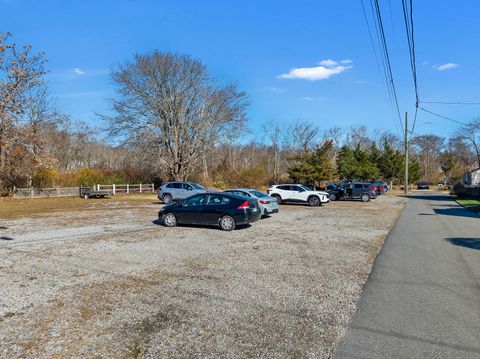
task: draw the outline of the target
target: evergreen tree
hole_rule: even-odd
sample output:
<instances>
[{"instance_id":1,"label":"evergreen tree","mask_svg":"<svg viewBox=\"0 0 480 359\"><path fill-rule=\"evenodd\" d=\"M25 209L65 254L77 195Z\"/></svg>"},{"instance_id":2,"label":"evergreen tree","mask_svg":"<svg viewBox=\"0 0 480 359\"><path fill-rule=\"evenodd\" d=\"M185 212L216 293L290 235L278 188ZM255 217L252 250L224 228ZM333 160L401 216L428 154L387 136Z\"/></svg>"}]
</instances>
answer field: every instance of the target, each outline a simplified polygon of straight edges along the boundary
<instances>
[{"instance_id":1,"label":"evergreen tree","mask_svg":"<svg viewBox=\"0 0 480 359\"><path fill-rule=\"evenodd\" d=\"M302 155L293 159L293 163L288 168L289 177L295 182L306 183L315 187L320 181L332 179L333 173L333 169L329 159L328 154L333 146L332 141L326 141L322 146L318 147L313 151L307 151Z\"/></svg>"},{"instance_id":2,"label":"evergreen tree","mask_svg":"<svg viewBox=\"0 0 480 359\"><path fill-rule=\"evenodd\" d=\"M394 149L386 140L383 145L383 154L379 161L378 166L380 171L380 175L386 180L391 181L402 178L403 176L403 167L404 157L399 151Z\"/></svg>"},{"instance_id":3,"label":"evergreen tree","mask_svg":"<svg viewBox=\"0 0 480 359\"><path fill-rule=\"evenodd\" d=\"M337 165L337 170L340 178L347 179L355 178L354 177L357 171L357 165L353 150L348 146L344 145L341 149L338 156Z\"/></svg>"},{"instance_id":4,"label":"evergreen tree","mask_svg":"<svg viewBox=\"0 0 480 359\"><path fill-rule=\"evenodd\" d=\"M354 151L354 157L356 161L356 170L354 178L362 180L365 180L378 178L379 174L379 171L376 165L372 163L371 159L365 150L363 150L358 144Z\"/></svg>"}]
</instances>

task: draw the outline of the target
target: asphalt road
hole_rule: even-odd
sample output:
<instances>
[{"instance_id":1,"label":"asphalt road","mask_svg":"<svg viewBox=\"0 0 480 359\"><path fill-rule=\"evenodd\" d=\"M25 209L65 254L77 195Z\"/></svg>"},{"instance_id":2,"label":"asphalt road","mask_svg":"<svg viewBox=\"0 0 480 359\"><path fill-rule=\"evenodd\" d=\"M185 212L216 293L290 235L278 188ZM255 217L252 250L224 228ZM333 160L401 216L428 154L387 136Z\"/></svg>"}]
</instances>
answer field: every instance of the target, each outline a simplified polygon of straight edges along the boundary
<instances>
[{"instance_id":1,"label":"asphalt road","mask_svg":"<svg viewBox=\"0 0 480 359\"><path fill-rule=\"evenodd\" d=\"M334 358L480 358L480 217L468 211L451 200L448 195L422 191L413 194L388 237L376 260L359 302L356 313L344 337L333 354Z\"/></svg>"}]
</instances>

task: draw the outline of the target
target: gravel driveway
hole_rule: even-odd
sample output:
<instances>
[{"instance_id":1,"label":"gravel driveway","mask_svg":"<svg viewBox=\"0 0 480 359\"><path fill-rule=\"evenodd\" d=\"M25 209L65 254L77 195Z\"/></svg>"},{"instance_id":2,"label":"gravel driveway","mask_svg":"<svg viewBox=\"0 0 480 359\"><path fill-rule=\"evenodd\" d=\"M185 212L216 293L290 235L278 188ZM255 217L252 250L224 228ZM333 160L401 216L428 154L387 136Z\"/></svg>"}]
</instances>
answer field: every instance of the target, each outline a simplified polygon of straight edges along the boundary
<instances>
[{"instance_id":1,"label":"gravel driveway","mask_svg":"<svg viewBox=\"0 0 480 359\"><path fill-rule=\"evenodd\" d=\"M233 232L223 232L217 229L188 227L164 228L155 221L160 204L147 200L133 207L121 201L112 202L110 210L77 211L39 215L21 219L0 221L0 358L24 357L47 358L58 357L143 357L148 358L171 357L267 357L296 357L327 358L347 325L375 257L385 237L404 205L404 199L388 194L367 204L356 202L334 202L319 208L282 205L278 214Z\"/></svg>"}]
</instances>

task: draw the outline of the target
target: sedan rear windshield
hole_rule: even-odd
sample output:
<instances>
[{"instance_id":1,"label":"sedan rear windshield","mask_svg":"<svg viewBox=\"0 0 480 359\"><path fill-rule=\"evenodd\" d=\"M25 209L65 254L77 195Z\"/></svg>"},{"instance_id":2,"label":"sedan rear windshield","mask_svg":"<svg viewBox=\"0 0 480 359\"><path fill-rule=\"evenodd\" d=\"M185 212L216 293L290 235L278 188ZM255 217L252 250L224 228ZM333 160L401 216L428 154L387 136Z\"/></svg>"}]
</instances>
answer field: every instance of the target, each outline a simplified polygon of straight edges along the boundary
<instances>
[{"instance_id":1,"label":"sedan rear windshield","mask_svg":"<svg viewBox=\"0 0 480 359\"><path fill-rule=\"evenodd\" d=\"M199 184L195 183L188 183L196 189L205 189L204 187Z\"/></svg>"},{"instance_id":2,"label":"sedan rear windshield","mask_svg":"<svg viewBox=\"0 0 480 359\"><path fill-rule=\"evenodd\" d=\"M257 197L268 197L268 195L259 191L257 191L253 190L255 191L250 191L250 193Z\"/></svg>"}]
</instances>

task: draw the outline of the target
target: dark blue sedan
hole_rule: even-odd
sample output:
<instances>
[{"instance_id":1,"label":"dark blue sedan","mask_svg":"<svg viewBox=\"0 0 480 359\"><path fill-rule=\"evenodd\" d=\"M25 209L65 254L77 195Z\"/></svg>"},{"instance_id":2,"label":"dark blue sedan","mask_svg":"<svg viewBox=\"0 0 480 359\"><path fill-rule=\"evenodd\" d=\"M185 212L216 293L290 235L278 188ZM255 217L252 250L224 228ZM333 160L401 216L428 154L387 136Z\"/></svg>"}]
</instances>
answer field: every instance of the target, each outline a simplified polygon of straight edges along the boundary
<instances>
[{"instance_id":1,"label":"dark blue sedan","mask_svg":"<svg viewBox=\"0 0 480 359\"><path fill-rule=\"evenodd\" d=\"M202 193L190 197L178 202L167 205L160 210L158 216L162 224L168 227L173 227L179 224L184 224L207 225L218 226L223 230L230 231L236 228L236 226L252 223L260 219L261 213L257 200L238 195L226 193Z\"/></svg>"}]
</instances>

